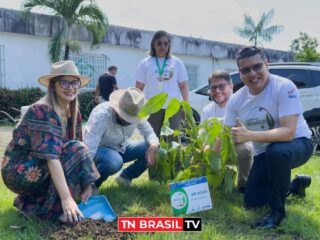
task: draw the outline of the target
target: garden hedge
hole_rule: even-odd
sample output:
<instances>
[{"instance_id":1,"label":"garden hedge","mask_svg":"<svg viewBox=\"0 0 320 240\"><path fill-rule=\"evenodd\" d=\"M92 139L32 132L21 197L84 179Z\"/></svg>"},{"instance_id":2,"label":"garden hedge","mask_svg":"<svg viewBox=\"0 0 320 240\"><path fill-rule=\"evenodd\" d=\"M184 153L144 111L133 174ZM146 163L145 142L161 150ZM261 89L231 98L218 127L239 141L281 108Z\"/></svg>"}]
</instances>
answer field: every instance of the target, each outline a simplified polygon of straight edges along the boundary
<instances>
[{"instance_id":1,"label":"garden hedge","mask_svg":"<svg viewBox=\"0 0 320 240\"><path fill-rule=\"evenodd\" d=\"M0 110L6 112L14 118L18 118L20 114L19 111L13 110L16 109L20 110L21 106L27 106L33 103L46 94L39 88L21 88L17 90L11 90L7 88L0 88ZM83 118L83 120L87 120L92 110L95 105L94 100L94 91L87 91L85 92L81 92L79 95L80 110ZM0 114L0 120L8 119L4 114Z\"/></svg>"}]
</instances>

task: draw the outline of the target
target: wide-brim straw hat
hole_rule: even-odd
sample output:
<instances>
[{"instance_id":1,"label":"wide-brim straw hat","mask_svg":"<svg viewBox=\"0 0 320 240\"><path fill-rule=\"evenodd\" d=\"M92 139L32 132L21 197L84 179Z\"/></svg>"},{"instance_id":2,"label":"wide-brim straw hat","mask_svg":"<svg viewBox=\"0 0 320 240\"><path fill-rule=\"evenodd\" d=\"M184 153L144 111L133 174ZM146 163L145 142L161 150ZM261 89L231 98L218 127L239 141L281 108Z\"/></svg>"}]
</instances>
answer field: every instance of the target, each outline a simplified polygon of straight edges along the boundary
<instances>
[{"instance_id":1,"label":"wide-brim straw hat","mask_svg":"<svg viewBox=\"0 0 320 240\"><path fill-rule=\"evenodd\" d=\"M74 62L70 60L66 60L64 61L56 62L51 65L51 73L52 74L43 76L38 79L38 82L42 85L46 87L48 87L51 79L54 77L67 75L70 76L74 76L80 79L81 84L81 88L85 86L90 82L90 78L88 76L80 75L78 70Z\"/></svg>"},{"instance_id":2,"label":"wide-brim straw hat","mask_svg":"<svg viewBox=\"0 0 320 240\"><path fill-rule=\"evenodd\" d=\"M139 112L144 105L146 101L143 92L136 88L132 87L130 88L124 89L120 89L113 92L112 93L109 98L109 103L122 119L129 123L134 123L136 124L148 119L149 115L143 118L139 118L138 115Z\"/></svg>"}]
</instances>

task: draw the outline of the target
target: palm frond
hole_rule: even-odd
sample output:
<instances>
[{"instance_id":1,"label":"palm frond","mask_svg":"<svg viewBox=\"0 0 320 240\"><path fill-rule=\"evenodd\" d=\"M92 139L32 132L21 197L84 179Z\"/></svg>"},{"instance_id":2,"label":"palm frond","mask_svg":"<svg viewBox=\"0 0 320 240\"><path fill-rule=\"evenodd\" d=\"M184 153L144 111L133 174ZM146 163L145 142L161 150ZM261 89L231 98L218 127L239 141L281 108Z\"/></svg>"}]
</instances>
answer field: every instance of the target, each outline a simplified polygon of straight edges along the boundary
<instances>
[{"instance_id":1,"label":"palm frond","mask_svg":"<svg viewBox=\"0 0 320 240\"><path fill-rule=\"evenodd\" d=\"M49 44L49 50L48 54L51 62L52 63L56 62L60 60L62 46L63 44L63 37L65 32L65 28L62 29L55 33L55 35L50 39Z\"/></svg>"},{"instance_id":2,"label":"palm frond","mask_svg":"<svg viewBox=\"0 0 320 240\"><path fill-rule=\"evenodd\" d=\"M273 35L277 34L284 30L284 27L280 25L275 25L268 28L264 29L260 32L260 37L264 40L270 42L272 41L273 37Z\"/></svg>"},{"instance_id":3,"label":"palm frond","mask_svg":"<svg viewBox=\"0 0 320 240\"><path fill-rule=\"evenodd\" d=\"M47 9L53 12L55 11L55 1L53 0L27 0L23 2L23 6L22 11L23 16L26 17L30 14L31 10L36 7L43 9Z\"/></svg>"},{"instance_id":4,"label":"palm frond","mask_svg":"<svg viewBox=\"0 0 320 240\"><path fill-rule=\"evenodd\" d=\"M264 12L261 17L259 23L260 21L261 25L266 26L269 24L274 15L274 11L275 13L274 9L271 9L270 11L266 13Z\"/></svg>"},{"instance_id":5,"label":"palm frond","mask_svg":"<svg viewBox=\"0 0 320 240\"><path fill-rule=\"evenodd\" d=\"M108 26L108 22L107 18L101 10L95 5L91 5L87 6L81 6L78 12L77 19L74 24L85 26L87 30L91 33L92 37L92 46L99 44L106 33Z\"/></svg>"},{"instance_id":6,"label":"palm frond","mask_svg":"<svg viewBox=\"0 0 320 240\"><path fill-rule=\"evenodd\" d=\"M250 38L250 37L252 34L253 33L252 30L246 28L234 27L234 32L235 32L241 37L246 38Z\"/></svg>"},{"instance_id":7,"label":"palm frond","mask_svg":"<svg viewBox=\"0 0 320 240\"><path fill-rule=\"evenodd\" d=\"M256 25L253 19L250 15L244 14L244 26L248 28L252 29L256 28Z\"/></svg>"}]
</instances>

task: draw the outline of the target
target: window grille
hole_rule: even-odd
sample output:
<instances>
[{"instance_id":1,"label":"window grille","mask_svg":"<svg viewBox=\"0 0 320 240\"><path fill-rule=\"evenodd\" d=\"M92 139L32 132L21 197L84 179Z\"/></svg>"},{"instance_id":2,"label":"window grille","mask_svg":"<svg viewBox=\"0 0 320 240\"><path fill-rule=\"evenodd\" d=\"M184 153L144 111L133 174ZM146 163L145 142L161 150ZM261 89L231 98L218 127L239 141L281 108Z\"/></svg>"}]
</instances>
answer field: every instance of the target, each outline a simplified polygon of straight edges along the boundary
<instances>
[{"instance_id":1,"label":"window grille","mask_svg":"<svg viewBox=\"0 0 320 240\"><path fill-rule=\"evenodd\" d=\"M91 81L90 82L87 86L82 89L86 91L90 90L94 90L98 82L99 77L107 71L108 62L109 60L108 56L107 56L103 54L81 53L80 54L74 53L70 53L69 55L69 59L74 61L81 75L85 75L90 77Z\"/></svg>"},{"instance_id":2,"label":"window grille","mask_svg":"<svg viewBox=\"0 0 320 240\"><path fill-rule=\"evenodd\" d=\"M0 87L4 87L6 86L5 71L5 56L4 49L5 51L4 45L0 45Z\"/></svg>"},{"instance_id":3,"label":"window grille","mask_svg":"<svg viewBox=\"0 0 320 240\"><path fill-rule=\"evenodd\" d=\"M192 90L198 87L199 81L199 67L198 65L190 64L185 64L186 69L188 74L189 81L188 82L189 90Z\"/></svg>"}]
</instances>

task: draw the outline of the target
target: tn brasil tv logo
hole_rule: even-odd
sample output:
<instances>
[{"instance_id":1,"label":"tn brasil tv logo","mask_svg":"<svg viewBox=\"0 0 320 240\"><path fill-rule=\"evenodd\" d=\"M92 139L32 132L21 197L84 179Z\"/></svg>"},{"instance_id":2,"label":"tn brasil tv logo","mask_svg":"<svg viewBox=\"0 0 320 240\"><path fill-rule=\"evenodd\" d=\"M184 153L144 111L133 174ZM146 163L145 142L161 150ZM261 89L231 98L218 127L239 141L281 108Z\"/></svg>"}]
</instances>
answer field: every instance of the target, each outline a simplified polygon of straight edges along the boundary
<instances>
[{"instance_id":1,"label":"tn brasil tv logo","mask_svg":"<svg viewBox=\"0 0 320 240\"><path fill-rule=\"evenodd\" d=\"M118 231L121 232L171 232L194 231L202 231L202 218L193 218L171 217L118 217Z\"/></svg>"}]
</instances>

